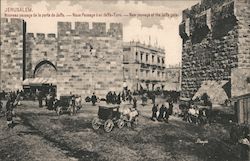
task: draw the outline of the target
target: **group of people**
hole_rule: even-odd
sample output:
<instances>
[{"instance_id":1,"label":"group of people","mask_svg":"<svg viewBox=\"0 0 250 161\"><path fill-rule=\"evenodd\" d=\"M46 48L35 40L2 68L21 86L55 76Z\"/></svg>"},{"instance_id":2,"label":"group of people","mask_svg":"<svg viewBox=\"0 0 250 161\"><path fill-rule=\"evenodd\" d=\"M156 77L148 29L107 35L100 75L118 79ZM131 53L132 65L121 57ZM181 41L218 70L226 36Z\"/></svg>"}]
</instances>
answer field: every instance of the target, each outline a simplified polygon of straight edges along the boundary
<instances>
[{"instance_id":1,"label":"group of people","mask_svg":"<svg viewBox=\"0 0 250 161\"><path fill-rule=\"evenodd\" d=\"M44 91L38 90L37 92L37 96L39 104L40 109L42 106L43 108L43 101L45 98L45 107L46 105L48 109L51 110L53 109L53 107L55 100L55 96L56 98L55 92L51 91L50 90L48 94L47 95Z\"/></svg>"},{"instance_id":2,"label":"group of people","mask_svg":"<svg viewBox=\"0 0 250 161\"><path fill-rule=\"evenodd\" d=\"M2 96L1 99L6 99L6 103L5 107L6 109L5 113L7 124L7 125L9 128L13 128L14 126L13 117L15 117L15 110L14 112L15 107L19 104L20 99L20 95L21 95L20 91L15 91L17 92L13 92L5 93L3 98ZM0 101L0 112L3 113L4 113L3 108L3 104L1 100Z\"/></svg>"},{"instance_id":3,"label":"group of people","mask_svg":"<svg viewBox=\"0 0 250 161\"><path fill-rule=\"evenodd\" d=\"M154 121L158 120L159 121L161 122L164 121L168 123L169 118L170 114L171 116L173 112L173 102L171 101L167 102L169 103L161 104L153 104L152 111L152 115L151 119Z\"/></svg>"},{"instance_id":4,"label":"group of people","mask_svg":"<svg viewBox=\"0 0 250 161\"><path fill-rule=\"evenodd\" d=\"M133 97L131 91L129 90L124 90L118 94L116 94L116 92L109 91L106 96L106 103L108 104L112 103L110 104L121 104L121 102L123 102L128 101L130 105L131 103L132 105L132 100L134 105L136 101L137 101L135 97Z\"/></svg>"},{"instance_id":5,"label":"group of people","mask_svg":"<svg viewBox=\"0 0 250 161\"><path fill-rule=\"evenodd\" d=\"M212 104L209 104L209 106L205 106L198 108L199 107L192 102L190 102L188 106L184 109L183 110L183 120L190 123L199 124L204 124L208 123L211 124L212 120Z\"/></svg>"}]
</instances>

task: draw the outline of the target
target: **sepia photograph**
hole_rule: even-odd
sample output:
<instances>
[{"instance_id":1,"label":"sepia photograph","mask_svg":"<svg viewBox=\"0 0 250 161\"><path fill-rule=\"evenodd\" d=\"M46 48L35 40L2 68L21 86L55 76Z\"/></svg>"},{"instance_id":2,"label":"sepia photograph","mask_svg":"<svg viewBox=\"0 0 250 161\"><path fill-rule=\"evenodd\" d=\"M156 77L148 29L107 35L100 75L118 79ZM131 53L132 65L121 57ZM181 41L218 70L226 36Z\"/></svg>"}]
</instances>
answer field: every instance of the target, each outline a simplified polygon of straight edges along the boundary
<instances>
[{"instance_id":1,"label":"sepia photograph","mask_svg":"<svg viewBox=\"0 0 250 161\"><path fill-rule=\"evenodd\" d=\"M250 161L250 0L1 0L0 35L0 161Z\"/></svg>"}]
</instances>

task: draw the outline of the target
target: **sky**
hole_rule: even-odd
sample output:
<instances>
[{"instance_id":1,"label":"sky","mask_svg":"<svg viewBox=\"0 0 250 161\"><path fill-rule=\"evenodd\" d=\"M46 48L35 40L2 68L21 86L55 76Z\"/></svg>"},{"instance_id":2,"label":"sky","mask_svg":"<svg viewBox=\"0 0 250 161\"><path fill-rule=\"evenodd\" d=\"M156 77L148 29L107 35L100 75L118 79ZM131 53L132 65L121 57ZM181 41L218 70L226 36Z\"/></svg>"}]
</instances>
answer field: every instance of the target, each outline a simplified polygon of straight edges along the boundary
<instances>
[{"instance_id":1,"label":"sky","mask_svg":"<svg viewBox=\"0 0 250 161\"><path fill-rule=\"evenodd\" d=\"M55 0L1 0L1 17L11 17L11 15L16 14L27 22L27 32L40 33L57 33L57 21L67 21L74 22L78 21L95 22L119 22L123 23L123 40L126 42L133 41L139 41L146 44L150 44L154 46L160 47L165 49L167 66L179 64L181 60L182 41L179 35L179 25L181 21L181 16L182 10L189 8L199 2L199 0L146 0L142 1L138 0L95 0L73 0L69 1ZM31 9L30 12L7 12L6 8L18 8L27 8ZM102 16L94 17L85 16L82 14L97 14ZM58 14L60 17L51 17L53 14ZM24 14L29 16L31 17L23 17ZM104 16L104 14L109 14L109 16ZM34 15L38 15L35 18ZM77 14L80 17L76 17ZM62 17L63 13L64 17Z\"/></svg>"}]
</instances>

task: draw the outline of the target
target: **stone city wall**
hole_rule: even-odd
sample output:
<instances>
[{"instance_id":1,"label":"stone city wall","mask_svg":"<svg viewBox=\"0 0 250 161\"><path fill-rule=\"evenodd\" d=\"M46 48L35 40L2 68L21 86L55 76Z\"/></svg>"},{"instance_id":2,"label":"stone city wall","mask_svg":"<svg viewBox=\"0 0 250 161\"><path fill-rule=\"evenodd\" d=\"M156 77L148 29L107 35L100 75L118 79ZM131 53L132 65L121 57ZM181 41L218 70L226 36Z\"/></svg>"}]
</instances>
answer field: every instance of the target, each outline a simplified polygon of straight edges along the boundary
<instances>
[{"instance_id":1,"label":"stone city wall","mask_svg":"<svg viewBox=\"0 0 250 161\"><path fill-rule=\"evenodd\" d=\"M26 72L27 78L31 78L41 76L39 70L40 68L47 67L43 65L39 67L38 64L45 60L49 61L56 66L57 54L58 49L57 48L57 39L56 34L52 33L48 34L40 33L35 34L33 33L27 33L26 38ZM35 72L36 69L36 74Z\"/></svg>"},{"instance_id":2,"label":"stone city wall","mask_svg":"<svg viewBox=\"0 0 250 161\"><path fill-rule=\"evenodd\" d=\"M248 68L236 68L232 70L231 83L232 81L232 97L240 96L246 94L248 94L250 91L250 69Z\"/></svg>"},{"instance_id":3,"label":"stone city wall","mask_svg":"<svg viewBox=\"0 0 250 161\"><path fill-rule=\"evenodd\" d=\"M99 96L103 96L107 94L107 92L111 90L116 91L121 91L123 78L122 71L122 24L118 23L111 23L109 29L106 28L107 23L92 23L92 30L87 22L75 22L75 29L72 29L72 24L69 22L58 22L58 45L57 68L57 80L58 94L60 95L72 93L78 94L84 96L91 95L93 91Z\"/></svg>"},{"instance_id":4,"label":"stone city wall","mask_svg":"<svg viewBox=\"0 0 250 161\"><path fill-rule=\"evenodd\" d=\"M235 14L236 15L238 22L238 59L239 63L238 64L239 68L250 68L250 1L248 0L239 0L235 1L235 9L236 7Z\"/></svg>"},{"instance_id":5,"label":"stone city wall","mask_svg":"<svg viewBox=\"0 0 250 161\"><path fill-rule=\"evenodd\" d=\"M22 87L22 82L24 78L23 65L24 64L23 59L25 52L23 49L24 48L25 40L24 38L26 33L26 22L20 19L13 19L1 18L1 35L0 33L1 40L1 44L0 65L0 90L10 91L13 90L21 89Z\"/></svg>"}]
</instances>

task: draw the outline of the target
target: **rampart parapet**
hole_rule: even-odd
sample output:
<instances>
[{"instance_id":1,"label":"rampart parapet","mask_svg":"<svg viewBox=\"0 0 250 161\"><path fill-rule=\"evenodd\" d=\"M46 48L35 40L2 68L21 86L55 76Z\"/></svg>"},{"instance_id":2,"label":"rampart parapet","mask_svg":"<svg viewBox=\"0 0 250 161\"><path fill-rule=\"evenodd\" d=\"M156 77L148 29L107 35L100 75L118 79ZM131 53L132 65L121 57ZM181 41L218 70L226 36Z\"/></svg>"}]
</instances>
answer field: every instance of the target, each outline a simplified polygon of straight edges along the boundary
<instances>
[{"instance_id":1,"label":"rampart parapet","mask_svg":"<svg viewBox=\"0 0 250 161\"><path fill-rule=\"evenodd\" d=\"M69 35L76 36L82 36L101 37L113 37L118 39L122 39L123 35L122 33L123 31L123 27L121 23L111 23L109 24L109 28L107 28L108 24L103 22L93 22L90 26L90 23L86 22L75 22L74 26L75 26L73 30L73 24L70 22L58 22L58 36L67 36L65 35L71 36Z\"/></svg>"}]
</instances>

